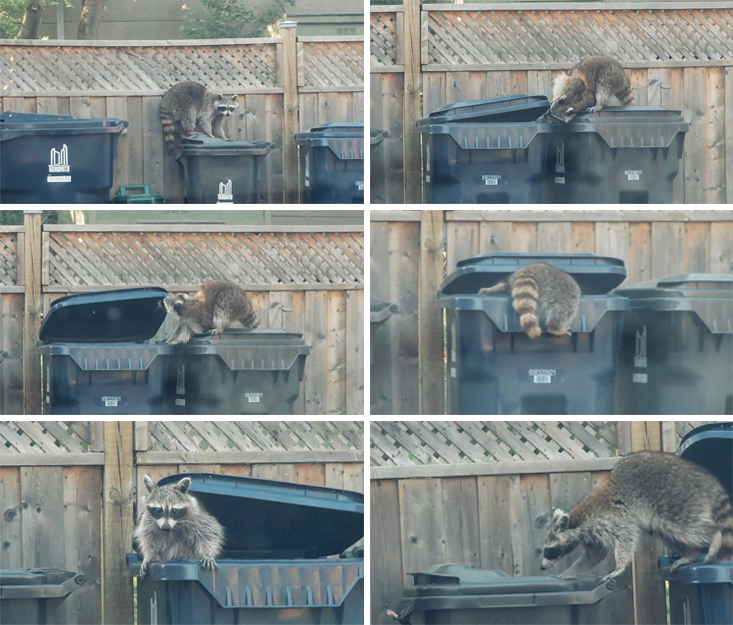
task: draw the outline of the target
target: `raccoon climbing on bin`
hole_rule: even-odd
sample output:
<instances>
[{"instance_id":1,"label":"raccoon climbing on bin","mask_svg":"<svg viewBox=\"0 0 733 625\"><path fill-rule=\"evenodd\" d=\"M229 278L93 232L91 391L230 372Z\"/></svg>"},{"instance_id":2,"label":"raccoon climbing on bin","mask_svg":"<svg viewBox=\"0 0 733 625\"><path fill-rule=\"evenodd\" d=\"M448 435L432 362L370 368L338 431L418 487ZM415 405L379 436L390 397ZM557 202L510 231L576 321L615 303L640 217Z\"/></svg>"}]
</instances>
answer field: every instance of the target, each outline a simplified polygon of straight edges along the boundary
<instances>
[{"instance_id":1,"label":"raccoon climbing on bin","mask_svg":"<svg viewBox=\"0 0 733 625\"><path fill-rule=\"evenodd\" d=\"M163 129L165 143L168 150L172 151L176 148L177 138L189 136L199 132L212 137L216 137L228 140L225 126L227 118L231 116L238 106L236 95L227 96L210 92L201 84L194 82L183 82L175 85L166 92L161 100L160 113Z\"/></svg>"},{"instance_id":2,"label":"raccoon climbing on bin","mask_svg":"<svg viewBox=\"0 0 733 625\"><path fill-rule=\"evenodd\" d=\"M532 340L541 336L543 326L549 333L559 336L571 335L570 325L577 313L581 294L578 284L570 275L558 268L542 263L535 263L518 269L506 279L491 287L479 289L479 295L490 295L511 294L513 301L513 308L520 316L520 324Z\"/></svg>"},{"instance_id":3,"label":"raccoon climbing on bin","mask_svg":"<svg viewBox=\"0 0 733 625\"><path fill-rule=\"evenodd\" d=\"M593 112L602 110L608 103L611 97L616 97L622 105L634 105L634 100L629 79L621 65L613 58L599 55L587 57L574 66L569 74L564 73L556 77L553 82L551 107L545 116L550 119L566 123L570 121L579 113L585 111Z\"/></svg>"}]
</instances>

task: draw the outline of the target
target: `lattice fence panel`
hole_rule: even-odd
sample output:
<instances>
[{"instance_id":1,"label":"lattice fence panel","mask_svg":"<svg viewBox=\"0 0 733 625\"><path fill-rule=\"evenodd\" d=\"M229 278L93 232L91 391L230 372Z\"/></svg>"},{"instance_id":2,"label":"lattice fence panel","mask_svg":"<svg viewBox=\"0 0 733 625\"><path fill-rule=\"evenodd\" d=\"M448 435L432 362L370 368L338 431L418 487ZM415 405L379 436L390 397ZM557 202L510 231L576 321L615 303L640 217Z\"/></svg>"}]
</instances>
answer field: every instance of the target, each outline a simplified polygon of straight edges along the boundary
<instances>
[{"instance_id":1,"label":"lattice fence panel","mask_svg":"<svg viewBox=\"0 0 733 625\"><path fill-rule=\"evenodd\" d=\"M440 65L536 63L569 63L591 54L607 54L623 62L691 61L733 60L733 8L648 9L613 10L598 8L582 10L580 6L577 10L531 10L516 8L504 10L428 11L428 63Z\"/></svg>"},{"instance_id":2,"label":"lattice fence panel","mask_svg":"<svg viewBox=\"0 0 733 625\"><path fill-rule=\"evenodd\" d=\"M162 91L181 81L195 81L206 85L213 90L231 92L254 88L277 88L277 43L259 43L249 44L245 41L228 45L209 45L198 43L194 45L133 46L42 45L0 45L0 82L5 96L21 93L44 92L100 92L113 93Z\"/></svg>"},{"instance_id":3,"label":"lattice fence panel","mask_svg":"<svg viewBox=\"0 0 733 625\"><path fill-rule=\"evenodd\" d=\"M102 286L197 284L213 279L225 279L244 285L307 284L359 284L364 282L363 267L364 242L362 233L201 233L53 231L49 233L49 284L69 286L104 285Z\"/></svg>"},{"instance_id":4,"label":"lattice fence panel","mask_svg":"<svg viewBox=\"0 0 733 625\"><path fill-rule=\"evenodd\" d=\"M364 86L364 45L362 41L349 42L307 42L299 43L302 52L304 85L313 87L352 86Z\"/></svg>"},{"instance_id":5,"label":"lattice fence panel","mask_svg":"<svg viewBox=\"0 0 733 625\"><path fill-rule=\"evenodd\" d=\"M178 422L149 422L150 443L148 451L218 451L222 452L297 451L357 451L363 449L363 423L358 421L320 422L258 422L246 421Z\"/></svg>"},{"instance_id":6,"label":"lattice fence panel","mask_svg":"<svg viewBox=\"0 0 733 625\"><path fill-rule=\"evenodd\" d=\"M16 233L0 233L0 285L5 286L16 286L18 282L18 236Z\"/></svg>"},{"instance_id":7,"label":"lattice fence panel","mask_svg":"<svg viewBox=\"0 0 733 625\"><path fill-rule=\"evenodd\" d=\"M611 422L472 422L373 422L370 429L371 465L376 466L512 462L611 457L616 455L617 436L615 423Z\"/></svg>"},{"instance_id":8,"label":"lattice fence panel","mask_svg":"<svg viewBox=\"0 0 733 625\"><path fill-rule=\"evenodd\" d=\"M56 454L88 452L90 447L91 434L89 422L31 421L16 422L6 421L0 423L0 457L4 454Z\"/></svg>"},{"instance_id":9,"label":"lattice fence panel","mask_svg":"<svg viewBox=\"0 0 733 625\"><path fill-rule=\"evenodd\" d=\"M370 24L370 66L374 67L379 66L383 67L390 66L398 65L398 13L372 13Z\"/></svg>"}]
</instances>

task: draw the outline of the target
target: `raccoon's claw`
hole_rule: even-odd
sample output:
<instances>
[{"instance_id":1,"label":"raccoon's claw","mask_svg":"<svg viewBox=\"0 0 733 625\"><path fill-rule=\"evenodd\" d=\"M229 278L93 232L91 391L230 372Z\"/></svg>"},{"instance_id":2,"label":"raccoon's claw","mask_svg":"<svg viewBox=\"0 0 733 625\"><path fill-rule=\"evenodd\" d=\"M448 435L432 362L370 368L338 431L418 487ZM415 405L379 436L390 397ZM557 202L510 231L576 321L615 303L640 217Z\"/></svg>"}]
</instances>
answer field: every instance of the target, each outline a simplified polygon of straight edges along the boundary
<instances>
[{"instance_id":1,"label":"raccoon's claw","mask_svg":"<svg viewBox=\"0 0 733 625\"><path fill-rule=\"evenodd\" d=\"M202 558L200 561L201 567L206 570L213 570L217 568L217 564L213 558Z\"/></svg>"}]
</instances>

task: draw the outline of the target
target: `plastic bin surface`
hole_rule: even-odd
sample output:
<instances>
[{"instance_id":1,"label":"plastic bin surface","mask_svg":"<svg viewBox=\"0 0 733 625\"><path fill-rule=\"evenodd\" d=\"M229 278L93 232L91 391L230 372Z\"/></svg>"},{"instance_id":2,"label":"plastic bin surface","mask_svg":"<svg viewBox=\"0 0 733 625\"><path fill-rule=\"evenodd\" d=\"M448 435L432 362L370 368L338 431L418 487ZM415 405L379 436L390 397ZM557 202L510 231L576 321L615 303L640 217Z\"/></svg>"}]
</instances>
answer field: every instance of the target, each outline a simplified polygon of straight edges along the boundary
<instances>
[{"instance_id":1,"label":"plastic bin surface","mask_svg":"<svg viewBox=\"0 0 733 625\"><path fill-rule=\"evenodd\" d=\"M179 172L186 188L186 202L214 204L219 203L232 203L255 204L259 200L258 181L260 160L276 147L273 143L261 141L257 142L231 141L203 135L182 139L180 151L175 155L179 165Z\"/></svg>"},{"instance_id":2,"label":"plastic bin surface","mask_svg":"<svg viewBox=\"0 0 733 625\"><path fill-rule=\"evenodd\" d=\"M583 624L622 622L614 620L599 603L614 592L615 582L598 586L599 576L585 574L564 580L554 576L538 577L511 577L502 571L476 570L465 564L444 564L431 567L424 572L412 573L414 586L406 587L397 613L402 623L438 623L448 625L474 625L478 623L501 623L546 624L585 623Z\"/></svg>"},{"instance_id":3,"label":"plastic bin surface","mask_svg":"<svg viewBox=\"0 0 733 625\"><path fill-rule=\"evenodd\" d=\"M624 402L621 407L626 414L733 414L733 276L716 274L681 274L616 289L615 293L631 299L631 313L625 320L618 385Z\"/></svg>"},{"instance_id":4,"label":"plastic bin surface","mask_svg":"<svg viewBox=\"0 0 733 625\"><path fill-rule=\"evenodd\" d=\"M53 617L55 611L67 597L85 583L84 574L58 569L44 569L22 570L6 569L0 571L0 625L31 625L51 623L55 622Z\"/></svg>"},{"instance_id":5,"label":"plastic bin surface","mask_svg":"<svg viewBox=\"0 0 733 625\"><path fill-rule=\"evenodd\" d=\"M334 122L311 128L308 132L294 134L299 150L301 203L351 203L364 204L364 124L360 122Z\"/></svg>"},{"instance_id":6,"label":"plastic bin surface","mask_svg":"<svg viewBox=\"0 0 733 625\"><path fill-rule=\"evenodd\" d=\"M614 391L623 316L629 309L628 299L606 292L624 281L626 273L622 260L587 254L488 254L460 262L453 273L445 279L439 293L439 305L447 310L450 414L612 414L614 410ZM522 266L542 261L564 270L578 280L582 293L578 313L571 325L572 336L561 337L545 334L533 341L525 334L508 294L495 296L478 295L478 289L494 285Z\"/></svg>"},{"instance_id":7,"label":"plastic bin surface","mask_svg":"<svg viewBox=\"0 0 733 625\"><path fill-rule=\"evenodd\" d=\"M553 127L551 123L534 121L550 108L545 96L518 95L504 98L449 104L416 122L418 132L422 134L424 201L430 203L539 203L543 202L547 152Z\"/></svg>"},{"instance_id":8,"label":"plastic bin surface","mask_svg":"<svg viewBox=\"0 0 733 625\"><path fill-rule=\"evenodd\" d=\"M673 182L678 172L685 136L689 129L680 112L656 106L629 106L625 107L607 107L597 113L580 113L569 124L555 124L549 155L550 173L553 179L554 201L558 203L671 203L673 198Z\"/></svg>"},{"instance_id":9,"label":"plastic bin surface","mask_svg":"<svg viewBox=\"0 0 733 625\"><path fill-rule=\"evenodd\" d=\"M352 558L323 558L341 553L363 536L363 494L355 492L283 482L214 474L195 473L169 476L160 481L160 485L175 483L185 476L192 478L190 491L225 526L227 543L215 571L205 571L194 561L152 562L147 580L138 580L138 601L141 623L271 623L363 623L363 560ZM138 574L140 560L137 554L129 554L128 559L133 576Z\"/></svg>"},{"instance_id":10,"label":"plastic bin surface","mask_svg":"<svg viewBox=\"0 0 733 625\"><path fill-rule=\"evenodd\" d=\"M217 336L195 336L186 345L177 345L171 362L169 386L169 400L173 403L166 408L173 414L292 414L295 401L299 394L306 358L310 351L301 334L289 333L282 329L229 329Z\"/></svg>"},{"instance_id":11,"label":"plastic bin surface","mask_svg":"<svg viewBox=\"0 0 733 625\"><path fill-rule=\"evenodd\" d=\"M128 125L127 121L116 119L78 119L68 116L47 115L8 112L0 114L0 203L106 203L110 201L110 190L113 185L113 168L119 135Z\"/></svg>"}]
</instances>

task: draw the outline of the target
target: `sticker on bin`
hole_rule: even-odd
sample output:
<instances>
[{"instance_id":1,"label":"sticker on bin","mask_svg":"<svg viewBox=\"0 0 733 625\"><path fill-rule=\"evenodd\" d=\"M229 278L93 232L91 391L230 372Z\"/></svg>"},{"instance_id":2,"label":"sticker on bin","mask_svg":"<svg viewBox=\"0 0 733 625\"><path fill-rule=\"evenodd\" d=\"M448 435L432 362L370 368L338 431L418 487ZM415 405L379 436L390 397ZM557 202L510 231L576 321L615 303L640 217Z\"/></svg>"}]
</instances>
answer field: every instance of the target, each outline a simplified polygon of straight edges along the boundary
<instances>
[{"instance_id":1,"label":"sticker on bin","mask_svg":"<svg viewBox=\"0 0 733 625\"><path fill-rule=\"evenodd\" d=\"M557 375L556 370L546 369L532 369L528 371L529 376L533 378L533 383L538 384L548 384L552 383L552 378Z\"/></svg>"},{"instance_id":2,"label":"sticker on bin","mask_svg":"<svg viewBox=\"0 0 733 625\"><path fill-rule=\"evenodd\" d=\"M68 146L64 143L60 151L52 147L50 154L49 174L47 177L47 182L52 183L58 183L71 182L71 175L51 175L54 174L66 174L70 173L70 167L68 163Z\"/></svg>"},{"instance_id":3,"label":"sticker on bin","mask_svg":"<svg viewBox=\"0 0 733 625\"><path fill-rule=\"evenodd\" d=\"M626 170L624 173L629 181L636 180L640 180L640 178L642 174L642 170Z\"/></svg>"},{"instance_id":4,"label":"sticker on bin","mask_svg":"<svg viewBox=\"0 0 733 625\"><path fill-rule=\"evenodd\" d=\"M362 191L364 190L364 181L356 181L355 184L357 188L357 190Z\"/></svg>"},{"instance_id":5,"label":"sticker on bin","mask_svg":"<svg viewBox=\"0 0 733 625\"><path fill-rule=\"evenodd\" d=\"M117 407L121 404L122 400L121 396L102 396L101 400L104 407Z\"/></svg>"},{"instance_id":6,"label":"sticker on bin","mask_svg":"<svg viewBox=\"0 0 733 625\"><path fill-rule=\"evenodd\" d=\"M482 179L487 186L498 186L501 179L501 175L482 175Z\"/></svg>"},{"instance_id":7,"label":"sticker on bin","mask_svg":"<svg viewBox=\"0 0 733 625\"><path fill-rule=\"evenodd\" d=\"M217 197L217 203L229 203L233 202L233 193L232 182L229 178L226 183L224 182L219 183L219 189Z\"/></svg>"},{"instance_id":8,"label":"sticker on bin","mask_svg":"<svg viewBox=\"0 0 733 625\"><path fill-rule=\"evenodd\" d=\"M260 403L264 395L263 393L245 393L245 397L246 397L249 403Z\"/></svg>"}]
</instances>

